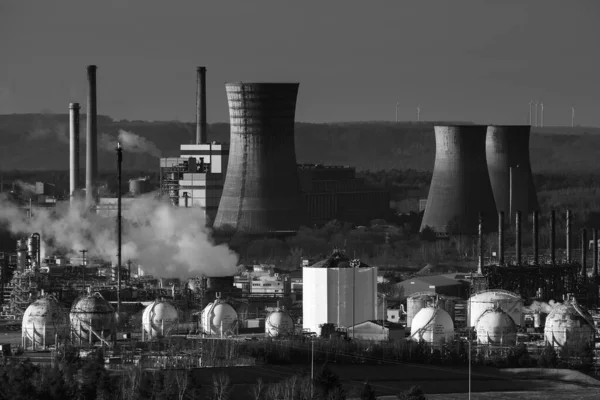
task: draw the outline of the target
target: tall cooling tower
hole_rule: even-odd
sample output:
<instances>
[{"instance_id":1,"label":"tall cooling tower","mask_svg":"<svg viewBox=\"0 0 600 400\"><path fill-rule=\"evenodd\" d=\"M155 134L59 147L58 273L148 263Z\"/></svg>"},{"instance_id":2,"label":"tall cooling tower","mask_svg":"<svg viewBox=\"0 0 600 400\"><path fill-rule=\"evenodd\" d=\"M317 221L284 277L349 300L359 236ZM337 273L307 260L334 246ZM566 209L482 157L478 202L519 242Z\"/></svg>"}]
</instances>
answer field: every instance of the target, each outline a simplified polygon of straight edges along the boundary
<instances>
[{"instance_id":1,"label":"tall cooling tower","mask_svg":"<svg viewBox=\"0 0 600 400\"><path fill-rule=\"evenodd\" d=\"M233 230L246 233L262 233L272 231L295 231L306 221L306 213L301 194L297 171L294 134L295 110L299 83L227 83L226 87L230 117L230 154L223 192L214 224L215 229Z\"/></svg>"},{"instance_id":2,"label":"tall cooling tower","mask_svg":"<svg viewBox=\"0 0 600 400\"><path fill-rule=\"evenodd\" d=\"M483 213L485 231L494 231L497 227L497 213L487 168L485 152L486 126L478 125L462 125L458 126L435 126L436 154L433 175L423 219L421 226L422 231L427 225L439 233L446 233L475 234L478 230L478 213Z\"/></svg>"},{"instance_id":3,"label":"tall cooling tower","mask_svg":"<svg viewBox=\"0 0 600 400\"><path fill-rule=\"evenodd\" d=\"M511 220L514 220L514 213L518 207L524 216L540 208L531 170L529 150L530 130L530 125L516 125L514 126L488 126L486 140L486 155L489 174L495 200L498 211L503 211L507 215L511 215ZM519 177L512 182L524 182L518 187L512 187L513 199L518 197L526 200L516 208L511 213L511 168L513 168L513 176L518 173ZM524 193L517 193L524 190Z\"/></svg>"}]
</instances>

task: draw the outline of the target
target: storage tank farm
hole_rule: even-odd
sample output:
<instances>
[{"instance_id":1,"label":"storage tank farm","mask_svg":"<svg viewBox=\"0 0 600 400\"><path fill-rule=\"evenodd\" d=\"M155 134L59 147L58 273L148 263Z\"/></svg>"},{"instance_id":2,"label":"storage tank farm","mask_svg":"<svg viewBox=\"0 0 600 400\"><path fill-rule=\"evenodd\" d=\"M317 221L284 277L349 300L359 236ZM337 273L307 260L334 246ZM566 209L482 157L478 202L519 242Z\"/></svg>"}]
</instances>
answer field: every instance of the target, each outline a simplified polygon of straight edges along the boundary
<instances>
[{"instance_id":1,"label":"storage tank farm","mask_svg":"<svg viewBox=\"0 0 600 400\"><path fill-rule=\"evenodd\" d=\"M297 168L294 135L295 109L299 83L227 83L226 89L229 106L230 122L230 153L224 186L213 228L220 230L257 234L269 232L297 231L307 220L305 208L301 194Z\"/></svg>"}]
</instances>

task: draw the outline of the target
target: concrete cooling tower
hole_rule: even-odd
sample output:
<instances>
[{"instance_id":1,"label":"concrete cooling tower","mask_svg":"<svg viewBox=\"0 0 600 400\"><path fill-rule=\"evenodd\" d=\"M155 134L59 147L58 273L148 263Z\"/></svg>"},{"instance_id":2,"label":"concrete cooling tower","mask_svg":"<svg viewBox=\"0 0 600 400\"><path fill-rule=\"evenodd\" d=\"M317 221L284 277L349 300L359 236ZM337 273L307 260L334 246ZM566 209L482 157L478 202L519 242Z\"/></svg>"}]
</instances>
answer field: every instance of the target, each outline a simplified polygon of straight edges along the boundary
<instances>
[{"instance_id":1,"label":"concrete cooling tower","mask_svg":"<svg viewBox=\"0 0 600 400\"><path fill-rule=\"evenodd\" d=\"M530 125L517 125L515 126L488 126L486 140L486 155L489 174L497 210L512 216L510 220L514 220L514 214L519 211L526 215L535 210L539 210L539 204L531 170L529 150L530 130Z\"/></svg>"},{"instance_id":2,"label":"concrete cooling tower","mask_svg":"<svg viewBox=\"0 0 600 400\"><path fill-rule=\"evenodd\" d=\"M485 152L486 126L476 125L457 125L455 126L435 126L436 154L433 174L425 211L421 226L421 231L427 226L442 234L475 234L478 230L478 213L484 213L484 231L494 231L497 227L497 213L487 168Z\"/></svg>"},{"instance_id":3,"label":"concrete cooling tower","mask_svg":"<svg viewBox=\"0 0 600 400\"><path fill-rule=\"evenodd\" d=\"M230 230L247 233L262 233L276 231L295 231L306 221L304 204L301 195L296 163L294 135L295 109L299 83L227 83L226 87L230 117L230 154L223 192L214 224L215 229Z\"/></svg>"}]
</instances>

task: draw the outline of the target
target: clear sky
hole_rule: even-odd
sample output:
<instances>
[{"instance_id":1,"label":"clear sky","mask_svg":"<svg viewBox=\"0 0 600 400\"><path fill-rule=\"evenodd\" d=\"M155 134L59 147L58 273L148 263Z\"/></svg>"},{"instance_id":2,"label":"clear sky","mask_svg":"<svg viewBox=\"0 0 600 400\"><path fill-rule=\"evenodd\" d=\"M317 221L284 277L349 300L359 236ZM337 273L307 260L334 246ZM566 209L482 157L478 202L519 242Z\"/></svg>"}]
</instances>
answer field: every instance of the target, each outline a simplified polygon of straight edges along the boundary
<instances>
[{"instance_id":1,"label":"clear sky","mask_svg":"<svg viewBox=\"0 0 600 400\"><path fill-rule=\"evenodd\" d=\"M600 126L600 2L596 0L277 0L1 0L0 5L0 113L67 112L69 102L86 103L86 64L98 64L98 112L119 119L167 120L195 120L195 66L207 66L208 122L229 121L224 81L300 81L296 120L314 122L328 121L393 120L397 101L401 120L415 119L417 103L421 106L422 119L449 120L468 120L480 123L513 124L527 122L530 99L544 101L544 125L570 125L571 105L575 105L577 124Z\"/></svg>"}]
</instances>

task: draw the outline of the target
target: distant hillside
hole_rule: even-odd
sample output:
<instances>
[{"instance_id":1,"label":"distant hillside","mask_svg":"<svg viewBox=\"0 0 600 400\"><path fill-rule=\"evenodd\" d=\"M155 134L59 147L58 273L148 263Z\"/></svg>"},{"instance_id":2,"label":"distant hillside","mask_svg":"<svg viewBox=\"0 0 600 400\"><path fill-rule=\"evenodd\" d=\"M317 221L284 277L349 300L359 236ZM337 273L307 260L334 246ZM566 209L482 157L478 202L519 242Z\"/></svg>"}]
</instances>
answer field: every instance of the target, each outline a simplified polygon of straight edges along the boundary
<instances>
[{"instance_id":1,"label":"distant hillside","mask_svg":"<svg viewBox=\"0 0 600 400\"><path fill-rule=\"evenodd\" d=\"M298 161L304 163L344 164L355 166L360 170L409 169L429 171L433 168L435 149L433 122L413 123L366 122L362 123L338 123L326 124L296 123L296 141ZM14 114L0 116L0 170L59 170L68 168L68 114ZM580 128L550 127L546 128L534 128L530 146L534 172L568 172L583 173L595 170L597 165L597 150L600 146L600 128ZM154 143L162 152L164 156L177 156L180 143L192 143L195 136L194 124L164 121L115 121L106 116L98 116L99 132L115 138L120 129L132 132ZM158 164L156 157L146 154L125 152L124 168L130 170L158 170ZM115 155L110 146L100 141L99 167L104 170L113 170ZM209 124L209 140L229 142L229 125L224 123ZM81 116L82 164L85 151L83 145L85 137L85 116Z\"/></svg>"}]
</instances>

